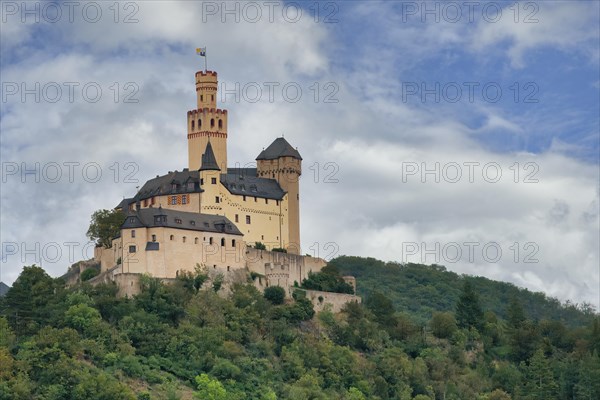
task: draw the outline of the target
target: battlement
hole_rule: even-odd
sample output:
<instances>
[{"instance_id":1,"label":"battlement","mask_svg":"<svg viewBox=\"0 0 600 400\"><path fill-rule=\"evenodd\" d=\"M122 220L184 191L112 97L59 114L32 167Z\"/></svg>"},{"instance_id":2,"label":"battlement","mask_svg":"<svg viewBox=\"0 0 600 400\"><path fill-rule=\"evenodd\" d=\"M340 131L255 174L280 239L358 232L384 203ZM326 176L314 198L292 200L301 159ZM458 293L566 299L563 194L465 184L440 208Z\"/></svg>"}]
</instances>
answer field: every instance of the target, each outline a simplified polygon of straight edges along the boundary
<instances>
[{"instance_id":1,"label":"battlement","mask_svg":"<svg viewBox=\"0 0 600 400\"><path fill-rule=\"evenodd\" d=\"M195 75L196 77L201 76L212 76L217 77L217 72L215 71L197 71Z\"/></svg>"},{"instance_id":2,"label":"battlement","mask_svg":"<svg viewBox=\"0 0 600 400\"><path fill-rule=\"evenodd\" d=\"M193 110L188 111L188 116L190 115L203 114L227 114L228 110L224 109L206 108L206 107L201 109Z\"/></svg>"}]
</instances>

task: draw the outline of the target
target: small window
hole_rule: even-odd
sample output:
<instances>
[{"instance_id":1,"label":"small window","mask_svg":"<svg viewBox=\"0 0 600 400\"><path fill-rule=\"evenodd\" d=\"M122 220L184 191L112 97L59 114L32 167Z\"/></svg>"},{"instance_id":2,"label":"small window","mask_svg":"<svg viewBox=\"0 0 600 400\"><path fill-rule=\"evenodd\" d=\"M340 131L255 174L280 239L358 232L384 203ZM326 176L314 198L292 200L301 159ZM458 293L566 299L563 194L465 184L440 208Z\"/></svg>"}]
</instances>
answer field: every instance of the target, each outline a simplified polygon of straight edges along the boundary
<instances>
[{"instance_id":1,"label":"small window","mask_svg":"<svg viewBox=\"0 0 600 400\"><path fill-rule=\"evenodd\" d=\"M215 198L215 202L218 203L220 203L220 199L219 196L216 196Z\"/></svg>"},{"instance_id":2,"label":"small window","mask_svg":"<svg viewBox=\"0 0 600 400\"><path fill-rule=\"evenodd\" d=\"M188 182L188 190L193 190L194 188L194 182Z\"/></svg>"},{"instance_id":3,"label":"small window","mask_svg":"<svg viewBox=\"0 0 600 400\"><path fill-rule=\"evenodd\" d=\"M268 199L265 198L265 204L268 204Z\"/></svg>"},{"instance_id":4,"label":"small window","mask_svg":"<svg viewBox=\"0 0 600 400\"><path fill-rule=\"evenodd\" d=\"M243 196L243 201L246 201L246 196Z\"/></svg>"},{"instance_id":5,"label":"small window","mask_svg":"<svg viewBox=\"0 0 600 400\"><path fill-rule=\"evenodd\" d=\"M261 240L264 240L264 235L261 235Z\"/></svg>"},{"instance_id":6,"label":"small window","mask_svg":"<svg viewBox=\"0 0 600 400\"><path fill-rule=\"evenodd\" d=\"M211 95L211 101L214 101L214 95Z\"/></svg>"},{"instance_id":7,"label":"small window","mask_svg":"<svg viewBox=\"0 0 600 400\"><path fill-rule=\"evenodd\" d=\"M276 200L276 205L279 206L279 200Z\"/></svg>"},{"instance_id":8,"label":"small window","mask_svg":"<svg viewBox=\"0 0 600 400\"><path fill-rule=\"evenodd\" d=\"M220 128L224 127L223 126L222 120L219 120L218 123L218 127Z\"/></svg>"},{"instance_id":9,"label":"small window","mask_svg":"<svg viewBox=\"0 0 600 400\"><path fill-rule=\"evenodd\" d=\"M173 241L174 239L174 235L170 235L170 240Z\"/></svg>"},{"instance_id":10,"label":"small window","mask_svg":"<svg viewBox=\"0 0 600 400\"><path fill-rule=\"evenodd\" d=\"M211 118L211 128L214 128L215 124L214 122L214 118Z\"/></svg>"},{"instance_id":11,"label":"small window","mask_svg":"<svg viewBox=\"0 0 600 400\"><path fill-rule=\"evenodd\" d=\"M135 238L135 230L131 230L131 237L134 238Z\"/></svg>"},{"instance_id":12,"label":"small window","mask_svg":"<svg viewBox=\"0 0 600 400\"><path fill-rule=\"evenodd\" d=\"M198 124L198 129L200 129L202 125L201 123L201 119L198 119L198 123L197 126Z\"/></svg>"},{"instance_id":13,"label":"small window","mask_svg":"<svg viewBox=\"0 0 600 400\"><path fill-rule=\"evenodd\" d=\"M251 224L251 216L247 215L246 218L246 224Z\"/></svg>"},{"instance_id":14,"label":"small window","mask_svg":"<svg viewBox=\"0 0 600 400\"><path fill-rule=\"evenodd\" d=\"M175 223L180 224L182 224L182 220L180 218L176 218L175 221Z\"/></svg>"},{"instance_id":15,"label":"small window","mask_svg":"<svg viewBox=\"0 0 600 400\"><path fill-rule=\"evenodd\" d=\"M204 181L202 177L200 180L200 184L201 186L204 185Z\"/></svg>"},{"instance_id":16,"label":"small window","mask_svg":"<svg viewBox=\"0 0 600 400\"><path fill-rule=\"evenodd\" d=\"M225 247L225 238L221 238L221 246L224 247Z\"/></svg>"},{"instance_id":17,"label":"small window","mask_svg":"<svg viewBox=\"0 0 600 400\"><path fill-rule=\"evenodd\" d=\"M176 205L177 203L177 196L171 196L171 205Z\"/></svg>"},{"instance_id":18,"label":"small window","mask_svg":"<svg viewBox=\"0 0 600 400\"><path fill-rule=\"evenodd\" d=\"M131 245L130 247L129 245L129 253L135 253L136 251L136 247L135 245Z\"/></svg>"},{"instance_id":19,"label":"small window","mask_svg":"<svg viewBox=\"0 0 600 400\"><path fill-rule=\"evenodd\" d=\"M148 201L148 199L144 199L143 206L143 207L147 207Z\"/></svg>"},{"instance_id":20,"label":"small window","mask_svg":"<svg viewBox=\"0 0 600 400\"><path fill-rule=\"evenodd\" d=\"M212 245L213 243L213 237L209 237L209 244Z\"/></svg>"},{"instance_id":21,"label":"small window","mask_svg":"<svg viewBox=\"0 0 600 400\"><path fill-rule=\"evenodd\" d=\"M217 183L216 178L212 177L214 178L211 178L211 184L216 184Z\"/></svg>"},{"instance_id":22,"label":"small window","mask_svg":"<svg viewBox=\"0 0 600 400\"><path fill-rule=\"evenodd\" d=\"M191 122L191 129L192 131L195 130L195 122L193 119Z\"/></svg>"},{"instance_id":23,"label":"small window","mask_svg":"<svg viewBox=\"0 0 600 400\"><path fill-rule=\"evenodd\" d=\"M230 269L230 266L227 266L227 270L229 273Z\"/></svg>"},{"instance_id":24,"label":"small window","mask_svg":"<svg viewBox=\"0 0 600 400\"><path fill-rule=\"evenodd\" d=\"M154 233L152 236L152 242L156 242L156 236Z\"/></svg>"},{"instance_id":25,"label":"small window","mask_svg":"<svg viewBox=\"0 0 600 400\"><path fill-rule=\"evenodd\" d=\"M203 102L203 95L200 95L200 101Z\"/></svg>"},{"instance_id":26,"label":"small window","mask_svg":"<svg viewBox=\"0 0 600 400\"><path fill-rule=\"evenodd\" d=\"M232 239L232 247L235 247L236 245L236 240L234 239Z\"/></svg>"},{"instance_id":27,"label":"small window","mask_svg":"<svg viewBox=\"0 0 600 400\"><path fill-rule=\"evenodd\" d=\"M186 241L186 237L184 235L182 239L183 243L187 242Z\"/></svg>"},{"instance_id":28,"label":"small window","mask_svg":"<svg viewBox=\"0 0 600 400\"><path fill-rule=\"evenodd\" d=\"M199 240L197 236L194 240L194 244L198 244L198 240Z\"/></svg>"},{"instance_id":29,"label":"small window","mask_svg":"<svg viewBox=\"0 0 600 400\"><path fill-rule=\"evenodd\" d=\"M254 197L254 201L257 202L257 197Z\"/></svg>"},{"instance_id":30,"label":"small window","mask_svg":"<svg viewBox=\"0 0 600 400\"><path fill-rule=\"evenodd\" d=\"M187 204L187 195L183 195L182 198L182 204Z\"/></svg>"},{"instance_id":31,"label":"small window","mask_svg":"<svg viewBox=\"0 0 600 400\"><path fill-rule=\"evenodd\" d=\"M235 214L235 222L238 223L239 221L239 215L237 214Z\"/></svg>"}]
</instances>

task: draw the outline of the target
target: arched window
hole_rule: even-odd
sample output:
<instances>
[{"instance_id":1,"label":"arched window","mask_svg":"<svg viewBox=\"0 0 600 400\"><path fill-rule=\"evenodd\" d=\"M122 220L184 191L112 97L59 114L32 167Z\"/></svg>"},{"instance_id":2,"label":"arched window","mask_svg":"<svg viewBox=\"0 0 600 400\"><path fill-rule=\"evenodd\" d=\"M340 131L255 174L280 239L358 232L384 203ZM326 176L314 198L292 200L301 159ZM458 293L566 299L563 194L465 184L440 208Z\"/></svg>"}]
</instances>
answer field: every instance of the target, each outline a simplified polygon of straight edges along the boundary
<instances>
[{"instance_id":1,"label":"arched window","mask_svg":"<svg viewBox=\"0 0 600 400\"><path fill-rule=\"evenodd\" d=\"M200 95L200 101L203 102L203 95Z\"/></svg>"},{"instance_id":2,"label":"arched window","mask_svg":"<svg viewBox=\"0 0 600 400\"><path fill-rule=\"evenodd\" d=\"M195 128L195 122L193 119L191 122L191 130L193 131Z\"/></svg>"},{"instance_id":3,"label":"arched window","mask_svg":"<svg viewBox=\"0 0 600 400\"><path fill-rule=\"evenodd\" d=\"M236 245L236 240L234 239L232 239L232 247L235 247Z\"/></svg>"},{"instance_id":4,"label":"arched window","mask_svg":"<svg viewBox=\"0 0 600 400\"><path fill-rule=\"evenodd\" d=\"M170 235L170 239L171 241L174 240L174 235Z\"/></svg>"},{"instance_id":5,"label":"arched window","mask_svg":"<svg viewBox=\"0 0 600 400\"><path fill-rule=\"evenodd\" d=\"M211 128L213 128L215 124L214 122L214 118L211 118Z\"/></svg>"},{"instance_id":6,"label":"arched window","mask_svg":"<svg viewBox=\"0 0 600 400\"><path fill-rule=\"evenodd\" d=\"M218 122L218 127L221 129L223 126L223 122L224 121L220 120Z\"/></svg>"},{"instance_id":7,"label":"arched window","mask_svg":"<svg viewBox=\"0 0 600 400\"><path fill-rule=\"evenodd\" d=\"M197 122L198 128L199 129L201 129L202 125L202 123L201 119L198 119L198 124Z\"/></svg>"},{"instance_id":8,"label":"arched window","mask_svg":"<svg viewBox=\"0 0 600 400\"><path fill-rule=\"evenodd\" d=\"M198 244L198 238L197 236L194 240L194 244Z\"/></svg>"}]
</instances>

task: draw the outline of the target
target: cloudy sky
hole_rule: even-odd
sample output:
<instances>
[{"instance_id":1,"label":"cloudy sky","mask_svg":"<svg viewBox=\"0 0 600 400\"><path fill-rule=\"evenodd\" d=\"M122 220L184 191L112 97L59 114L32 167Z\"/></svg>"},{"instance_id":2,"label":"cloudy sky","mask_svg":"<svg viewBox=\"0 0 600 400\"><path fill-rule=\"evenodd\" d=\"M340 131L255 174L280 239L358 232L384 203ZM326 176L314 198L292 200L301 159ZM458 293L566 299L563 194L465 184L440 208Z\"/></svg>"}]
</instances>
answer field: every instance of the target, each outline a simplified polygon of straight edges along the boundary
<instances>
[{"instance_id":1,"label":"cloudy sky","mask_svg":"<svg viewBox=\"0 0 600 400\"><path fill-rule=\"evenodd\" d=\"M590 1L486 2L277 2L169 2L165 1L32 3L2 1L1 42L1 226L2 258L0 279L11 284L24 265L41 264L52 276L60 276L72 262L93 256L85 234L93 211L112 207L151 177L187 166L186 112L195 107L194 73L204 67L204 59L195 55L195 47L207 46L208 68L219 72L220 106L229 110L229 165L248 165L274 138L283 135L304 157L301 184L301 231L303 252L327 258L340 254L370 256L389 261L439 263L452 270L506 281L562 299L600 304L599 251L599 3Z\"/></svg>"}]
</instances>

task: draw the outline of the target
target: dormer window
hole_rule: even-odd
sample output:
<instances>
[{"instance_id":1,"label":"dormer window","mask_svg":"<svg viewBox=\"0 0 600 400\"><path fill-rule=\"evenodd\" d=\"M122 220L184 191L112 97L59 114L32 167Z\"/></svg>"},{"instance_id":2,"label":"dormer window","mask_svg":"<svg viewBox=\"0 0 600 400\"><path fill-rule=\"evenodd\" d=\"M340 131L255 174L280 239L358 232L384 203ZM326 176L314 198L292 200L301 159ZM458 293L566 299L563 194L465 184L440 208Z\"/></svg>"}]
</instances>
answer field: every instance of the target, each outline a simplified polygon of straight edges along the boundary
<instances>
[{"instance_id":1,"label":"dormer window","mask_svg":"<svg viewBox=\"0 0 600 400\"><path fill-rule=\"evenodd\" d=\"M191 220L190 223L193 227L194 226L196 225L195 221Z\"/></svg>"},{"instance_id":2,"label":"dormer window","mask_svg":"<svg viewBox=\"0 0 600 400\"><path fill-rule=\"evenodd\" d=\"M192 182L188 182L187 186L188 190L193 190L194 188L194 183Z\"/></svg>"},{"instance_id":3,"label":"dormer window","mask_svg":"<svg viewBox=\"0 0 600 400\"><path fill-rule=\"evenodd\" d=\"M129 220L130 223L135 223L135 217L130 217Z\"/></svg>"},{"instance_id":4,"label":"dormer window","mask_svg":"<svg viewBox=\"0 0 600 400\"><path fill-rule=\"evenodd\" d=\"M176 218L175 221L175 223L180 224L182 223L182 220L178 218Z\"/></svg>"}]
</instances>

